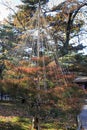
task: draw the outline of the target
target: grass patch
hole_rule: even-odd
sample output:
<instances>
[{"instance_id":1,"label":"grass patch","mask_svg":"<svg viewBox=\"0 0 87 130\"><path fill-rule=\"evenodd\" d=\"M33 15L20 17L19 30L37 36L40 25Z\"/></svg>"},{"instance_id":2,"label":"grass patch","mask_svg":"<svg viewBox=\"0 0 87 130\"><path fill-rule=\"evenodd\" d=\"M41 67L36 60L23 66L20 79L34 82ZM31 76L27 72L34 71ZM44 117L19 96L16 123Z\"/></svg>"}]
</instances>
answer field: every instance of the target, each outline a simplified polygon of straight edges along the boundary
<instances>
[{"instance_id":1,"label":"grass patch","mask_svg":"<svg viewBox=\"0 0 87 130\"><path fill-rule=\"evenodd\" d=\"M17 117L3 117L1 118L0 116L0 130L29 130L29 127L31 127L31 123L29 118Z\"/></svg>"},{"instance_id":2,"label":"grass patch","mask_svg":"<svg viewBox=\"0 0 87 130\"><path fill-rule=\"evenodd\" d=\"M24 106L20 104L19 105L15 103L9 102L0 102L0 130L29 130L29 129L31 130L30 126L31 128L31 122L27 115L28 115L26 108L24 111Z\"/></svg>"}]
</instances>

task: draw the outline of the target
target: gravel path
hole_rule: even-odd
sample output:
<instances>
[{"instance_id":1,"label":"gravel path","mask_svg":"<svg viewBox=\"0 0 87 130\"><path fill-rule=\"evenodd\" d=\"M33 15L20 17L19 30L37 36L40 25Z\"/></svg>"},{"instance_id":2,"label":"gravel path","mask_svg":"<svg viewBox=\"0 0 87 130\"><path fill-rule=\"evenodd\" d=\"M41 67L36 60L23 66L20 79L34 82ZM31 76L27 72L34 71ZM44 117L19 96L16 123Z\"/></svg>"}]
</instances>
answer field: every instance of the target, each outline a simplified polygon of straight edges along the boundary
<instances>
[{"instance_id":1,"label":"gravel path","mask_svg":"<svg viewBox=\"0 0 87 130\"><path fill-rule=\"evenodd\" d=\"M87 99L85 99L85 104L82 108L82 109L81 113L77 116L78 124L78 129L76 130L87 130Z\"/></svg>"}]
</instances>

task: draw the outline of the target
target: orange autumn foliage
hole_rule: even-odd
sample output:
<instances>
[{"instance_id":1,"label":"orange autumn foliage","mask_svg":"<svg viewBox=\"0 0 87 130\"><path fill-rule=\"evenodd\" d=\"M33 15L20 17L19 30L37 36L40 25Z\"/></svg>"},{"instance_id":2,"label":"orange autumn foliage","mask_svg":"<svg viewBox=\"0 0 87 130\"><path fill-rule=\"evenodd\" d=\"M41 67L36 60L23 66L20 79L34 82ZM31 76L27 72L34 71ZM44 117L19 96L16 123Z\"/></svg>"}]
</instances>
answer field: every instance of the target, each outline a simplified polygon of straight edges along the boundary
<instances>
[{"instance_id":1,"label":"orange autumn foliage","mask_svg":"<svg viewBox=\"0 0 87 130\"><path fill-rule=\"evenodd\" d=\"M17 70L15 71L22 73L20 72L25 73L30 74L28 73L32 74L37 72L42 68L40 67L18 67L14 69Z\"/></svg>"}]
</instances>

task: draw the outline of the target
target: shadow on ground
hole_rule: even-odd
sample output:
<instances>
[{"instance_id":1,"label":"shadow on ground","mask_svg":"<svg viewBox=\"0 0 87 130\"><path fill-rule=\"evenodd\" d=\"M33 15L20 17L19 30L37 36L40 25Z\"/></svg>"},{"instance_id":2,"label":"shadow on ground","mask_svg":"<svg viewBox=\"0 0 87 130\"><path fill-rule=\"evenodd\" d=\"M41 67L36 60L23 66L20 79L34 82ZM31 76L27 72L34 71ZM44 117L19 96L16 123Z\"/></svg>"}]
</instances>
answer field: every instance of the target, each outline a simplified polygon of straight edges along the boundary
<instances>
[{"instance_id":1,"label":"shadow on ground","mask_svg":"<svg viewBox=\"0 0 87 130\"><path fill-rule=\"evenodd\" d=\"M15 123L9 122L5 122L1 121L0 124L0 130L24 130L20 125L19 123L19 125Z\"/></svg>"}]
</instances>

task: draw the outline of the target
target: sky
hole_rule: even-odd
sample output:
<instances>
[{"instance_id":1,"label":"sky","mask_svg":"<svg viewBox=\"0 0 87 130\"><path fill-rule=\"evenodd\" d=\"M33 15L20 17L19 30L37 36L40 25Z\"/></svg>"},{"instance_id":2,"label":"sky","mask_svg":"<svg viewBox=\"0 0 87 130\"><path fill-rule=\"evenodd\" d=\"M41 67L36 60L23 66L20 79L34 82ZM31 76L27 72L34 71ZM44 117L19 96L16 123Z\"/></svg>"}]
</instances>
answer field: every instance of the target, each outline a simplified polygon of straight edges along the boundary
<instances>
[{"instance_id":1,"label":"sky","mask_svg":"<svg viewBox=\"0 0 87 130\"><path fill-rule=\"evenodd\" d=\"M12 13L11 10L9 10L5 5L4 7L3 3L7 4L11 7L15 8L16 5L20 4L20 0L0 0L0 21L3 21L4 18L8 18L6 17L10 14L8 13Z\"/></svg>"}]
</instances>

